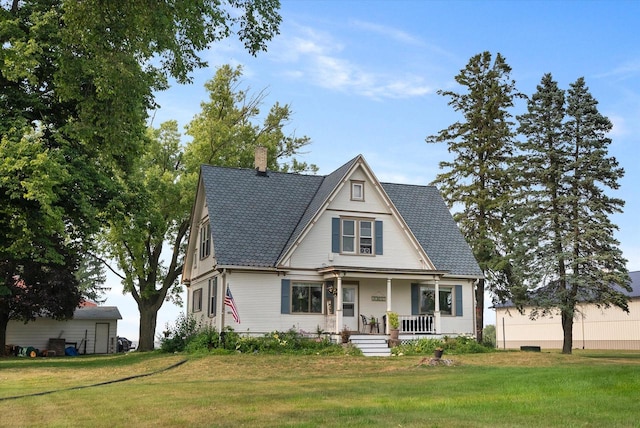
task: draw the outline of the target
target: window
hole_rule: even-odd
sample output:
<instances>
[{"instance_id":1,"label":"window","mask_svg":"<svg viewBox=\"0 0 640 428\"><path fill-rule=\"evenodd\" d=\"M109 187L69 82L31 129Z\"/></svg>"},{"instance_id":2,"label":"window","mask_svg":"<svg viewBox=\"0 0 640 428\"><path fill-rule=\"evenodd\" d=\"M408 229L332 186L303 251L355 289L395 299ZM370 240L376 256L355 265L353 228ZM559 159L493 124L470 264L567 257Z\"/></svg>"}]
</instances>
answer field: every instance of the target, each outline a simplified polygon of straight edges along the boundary
<instances>
[{"instance_id":1,"label":"window","mask_svg":"<svg viewBox=\"0 0 640 428\"><path fill-rule=\"evenodd\" d=\"M210 254L210 241L211 237L210 230L210 226L209 221L200 227L200 258L202 259L208 257Z\"/></svg>"},{"instance_id":2,"label":"window","mask_svg":"<svg viewBox=\"0 0 640 428\"><path fill-rule=\"evenodd\" d=\"M434 314L435 310L435 289L431 287L421 286L420 289L420 303L419 310L420 314ZM439 303L440 313L443 315L453 315L453 292L451 287L439 287Z\"/></svg>"},{"instance_id":3,"label":"window","mask_svg":"<svg viewBox=\"0 0 640 428\"><path fill-rule=\"evenodd\" d=\"M341 235L342 249L342 253L365 254L369 255L373 254L373 222L369 220L343 219L342 222L342 237Z\"/></svg>"},{"instance_id":4,"label":"window","mask_svg":"<svg viewBox=\"0 0 640 428\"><path fill-rule=\"evenodd\" d=\"M208 317L216 317L217 295L217 277L208 280L209 299L208 300Z\"/></svg>"},{"instance_id":5,"label":"window","mask_svg":"<svg viewBox=\"0 0 640 428\"><path fill-rule=\"evenodd\" d=\"M364 201L364 182L360 181L351 181L351 200L358 201Z\"/></svg>"},{"instance_id":6,"label":"window","mask_svg":"<svg viewBox=\"0 0 640 428\"><path fill-rule=\"evenodd\" d=\"M372 254L373 241L372 232L372 221L360 221L360 231L359 240L360 254Z\"/></svg>"},{"instance_id":7,"label":"window","mask_svg":"<svg viewBox=\"0 0 640 428\"><path fill-rule=\"evenodd\" d=\"M193 291L193 293L192 312L200 312L202 309L202 288L200 288Z\"/></svg>"},{"instance_id":8,"label":"window","mask_svg":"<svg viewBox=\"0 0 640 428\"><path fill-rule=\"evenodd\" d=\"M291 291L291 303L292 313L322 313L323 298L323 285L318 283L294 283Z\"/></svg>"}]
</instances>

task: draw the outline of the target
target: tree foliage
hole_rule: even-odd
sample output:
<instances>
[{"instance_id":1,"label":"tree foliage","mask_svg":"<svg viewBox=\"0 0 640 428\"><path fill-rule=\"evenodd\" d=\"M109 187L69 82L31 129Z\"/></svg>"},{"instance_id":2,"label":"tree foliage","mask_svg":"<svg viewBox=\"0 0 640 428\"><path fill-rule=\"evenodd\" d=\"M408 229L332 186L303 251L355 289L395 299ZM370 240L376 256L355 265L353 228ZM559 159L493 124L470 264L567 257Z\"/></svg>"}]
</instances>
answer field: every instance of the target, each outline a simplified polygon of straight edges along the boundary
<instances>
[{"instance_id":1,"label":"tree foliage","mask_svg":"<svg viewBox=\"0 0 640 428\"><path fill-rule=\"evenodd\" d=\"M441 91L437 93L450 98L449 105L463 116L463 120L454 123L436 135L427 137L427 143L447 143L449 152L454 154L453 161L440 161L440 168L446 170L434 179L450 208L455 206L459 209L454 216L487 279L490 290L495 294L503 295L507 293L505 259L506 250L501 239L502 227L506 214L507 203L510 198L511 183L505 167L513 153L514 141L514 132L509 109L514 106L514 99L520 96L515 87L515 83L510 77L511 69L502 56L498 53L493 61L490 52L484 52L472 57L465 68L454 78L465 92ZM476 290L477 339L482 340L484 296L484 286L482 281Z\"/></svg>"},{"instance_id":2,"label":"tree foliage","mask_svg":"<svg viewBox=\"0 0 640 428\"><path fill-rule=\"evenodd\" d=\"M253 167L255 146L261 145L274 149L269 157L271 167L283 170L299 170L314 168L291 157L309 143L309 137L287 136L283 130L291 115L289 107L276 104L271 108L262 125L256 125L263 97L254 97L238 87L242 69L223 66L217 72L214 78L205 85L209 93L209 102L202 102L202 110L187 127L193 139L185 148L181 144L176 121L162 123L160 129L149 129L142 156L134 164L122 185L125 190L114 202L103 242L105 253L118 264L113 270L123 281L125 292L130 292L137 303L140 314L139 350L153 350L158 310L166 299L179 303L180 288L178 281L182 268L191 208L194 202L200 168L203 163L237 167ZM171 250L167 260L163 259L163 249Z\"/></svg>"},{"instance_id":3,"label":"tree foliage","mask_svg":"<svg viewBox=\"0 0 640 428\"><path fill-rule=\"evenodd\" d=\"M272 170L285 172L289 171L296 172L310 171L317 172L317 167L298 160L293 156L311 141L308 136L285 135L284 128L290 123L292 112L289 105L282 105L276 102L269 110L261 125L257 123L261 113L260 109L266 95L264 90L254 95L247 89L240 88L243 68L224 65L218 69L214 78L204 84L209 94L209 101L201 103L201 110L187 126L187 134L193 138L184 155L190 172L197 172L202 163L233 167L253 167L255 149L258 145L268 149L267 167Z\"/></svg>"},{"instance_id":4,"label":"tree foliage","mask_svg":"<svg viewBox=\"0 0 640 428\"><path fill-rule=\"evenodd\" d=\"M1 241L0 266L4 275L0 291L7 302L14 272L35 263L50 270L77 268L77 256L102 225L106 208L114 196L130 191L124 178L132 169L146 147L146 121L149 109L154 108L154 91L166 88L169 76L184 83L193 69L207 64L198 57L201 50L232 34L236 34L250 53L257 54L277 32L280 23L279 0L205 0L120 2L52 0L13 0L0 2L0 151L0 207ZM0 319L17 316L19 311L9 311L10 304L0 304ZM47 288L44 278L26 282L29 287ZM128 206L136 207L133 199Z\"/></svg>"},{"instance_id":5,"label":"tree foliage","mask_svg":"<svg viewBox=\"0 0 640 428\"><path fill-rule=\"evenodd\" d=\"M613 235L617 229L608 216L622 210L624 202L605 193L606 189L616 190L624 173L616 160L608 155L608 147L612 142L606 135L612 128L611 122L597 111L597 102L590 94L582 77L571 85L566 97L550 74L546 74L528 104L528 112L518 117L520 124L519 130L527 139L519 145L522 154L514 164L513 172L519 176L521 181L518 209L518 221L513 233L521 245L514 255L524 291L534 292L516 294L516 301L534 306L533 317L560 310L564 335L563 353L571 353L573 322L579 303L591 303L607 308L613 305L628 311L627 298L622 290L629 290L629 278L618 242Z\"/></svg>"}]
</instances>

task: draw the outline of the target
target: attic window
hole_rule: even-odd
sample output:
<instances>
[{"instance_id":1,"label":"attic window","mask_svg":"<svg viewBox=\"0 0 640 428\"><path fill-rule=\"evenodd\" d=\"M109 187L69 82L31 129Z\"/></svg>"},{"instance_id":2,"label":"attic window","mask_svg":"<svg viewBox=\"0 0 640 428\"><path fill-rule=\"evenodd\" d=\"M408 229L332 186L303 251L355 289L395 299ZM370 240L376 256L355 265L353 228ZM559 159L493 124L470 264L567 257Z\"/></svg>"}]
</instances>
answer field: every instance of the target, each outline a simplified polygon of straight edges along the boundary
<instances>
[{"instance_id":1,"label":"attic window","mask_svg":"<svg viewBox=\"0 0 640 428\"><path fill-rule=\"evenodd\" d=\"M351 181L351 200L358 201L364 201L364 182L362 181Z\"/></svg>"}]
</instances>

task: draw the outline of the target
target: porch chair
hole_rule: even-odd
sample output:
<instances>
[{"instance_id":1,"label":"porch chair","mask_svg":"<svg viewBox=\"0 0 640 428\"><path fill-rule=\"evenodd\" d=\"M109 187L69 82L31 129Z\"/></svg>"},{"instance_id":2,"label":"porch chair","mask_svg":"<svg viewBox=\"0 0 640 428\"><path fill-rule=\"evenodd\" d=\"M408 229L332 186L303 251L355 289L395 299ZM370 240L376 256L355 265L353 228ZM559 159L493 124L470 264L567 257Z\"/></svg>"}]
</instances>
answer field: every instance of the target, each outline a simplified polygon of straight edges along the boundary
<instances>
[{"instance_id":1,"label":"porch chair","mask_svg":"<svg viewBox=\"0 0 640 428\"><path fill-rule=\"evenodd\" d=\"M386 326L386 320L387 316L386 314L382 316L382 330L383 334L385 334L387 333Z\"/></svg>"},{"instance_id":2,"label":"porch chair","mask_svg":"<svg viewBox=\"0 0 640 428\"><path fill-rule=\"evenodd\" d=\"M369 326L368 319L365 315L361 314L360 316L362 321L362 328L361 332L364 333L368 332L366 331L368 324Z\"/></svg>"}]
</instances>

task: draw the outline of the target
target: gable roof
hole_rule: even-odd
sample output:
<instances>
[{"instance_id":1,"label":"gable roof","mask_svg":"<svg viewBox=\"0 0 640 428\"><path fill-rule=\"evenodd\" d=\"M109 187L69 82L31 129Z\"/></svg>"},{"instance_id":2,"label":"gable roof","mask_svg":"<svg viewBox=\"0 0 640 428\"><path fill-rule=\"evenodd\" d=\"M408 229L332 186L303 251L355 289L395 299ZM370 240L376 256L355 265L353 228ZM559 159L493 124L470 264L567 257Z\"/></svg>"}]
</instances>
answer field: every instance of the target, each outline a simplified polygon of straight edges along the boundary
<instances>
[{"instance_id":1,"label":"gable roof","mask_svg":"<svg viewBox=\"0 0 640 428\"><path fill-rule=\"evenodd\" d=\"M359 155L326 176L317 176L287 173L269 172L266 176L257 174L253 169L230 168L205 165L201 166L201 178L206 197L217 265L265 268L275 268L281 255L289 249L321 209L323 205L348 173L363 156ZM382 187L438 271L448 271L453 274L481 277L482 273L475 260L469 246L464 239L436 187L382 183Z\"/></svg>"}]
</instances>

